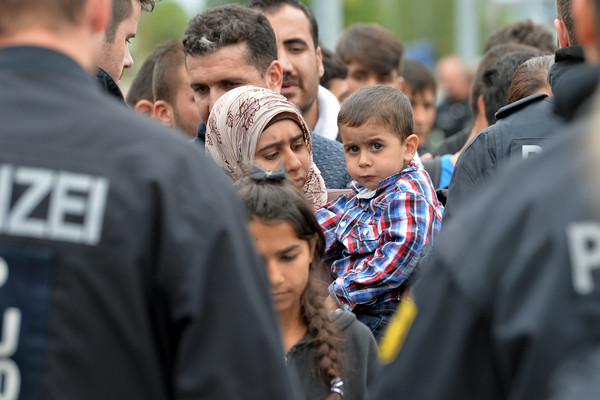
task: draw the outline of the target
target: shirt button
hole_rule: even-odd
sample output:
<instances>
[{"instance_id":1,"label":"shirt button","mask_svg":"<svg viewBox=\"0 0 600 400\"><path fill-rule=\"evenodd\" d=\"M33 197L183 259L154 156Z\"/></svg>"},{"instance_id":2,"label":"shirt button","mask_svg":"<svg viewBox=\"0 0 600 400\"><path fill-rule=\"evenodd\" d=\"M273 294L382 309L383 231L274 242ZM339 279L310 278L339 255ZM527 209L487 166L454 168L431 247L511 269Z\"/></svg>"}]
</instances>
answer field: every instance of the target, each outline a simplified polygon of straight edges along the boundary
<instances>
[{"instance_id":1,"label":"shirt button","mask_svg":"<svg viewBox=\"0 0 600 400\"><path fill-rule=\"evenodd\" d=\"M341 221L340 224L341 227L343 227L347 224L346 223L345 221Z\"/></svg>"}]
</instances>

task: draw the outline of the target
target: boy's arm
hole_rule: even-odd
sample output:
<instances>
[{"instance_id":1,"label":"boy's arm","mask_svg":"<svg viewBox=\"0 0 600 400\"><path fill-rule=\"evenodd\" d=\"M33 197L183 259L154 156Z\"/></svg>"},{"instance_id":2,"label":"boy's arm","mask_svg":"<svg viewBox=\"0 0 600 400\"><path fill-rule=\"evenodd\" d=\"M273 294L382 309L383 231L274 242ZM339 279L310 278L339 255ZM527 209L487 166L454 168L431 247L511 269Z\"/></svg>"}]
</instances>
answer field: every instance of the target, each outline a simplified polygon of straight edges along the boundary
<instances>
[{"instance_id":1,"label":"boy's arm","mask_svg":"<svg viewBox=\"0 0 600 400\"><path fill-rule=\"evenodd\" d=\"M326 242L323 260L340 258L343 247L339 241L335 238L335 230L339 222L344 209L345 201L346 196L341 196L322 207L315 212L316 217L323 230Z\"/></svg>"},{"instance_id":2,"label":"boy's arm","mask_svg":"<svg viewBox=\"0 0 600 400\"><path fill-rule=\"evenodd\" d=\"M357 262L350 271L337 279L333 284L333 290L337 296L352 305L372 303L389 291L399 288L411 275L415 268L414 263L409 263L412 259L430 239L431 224L435 224L435 230L439 230L441 222L432 206L421 196L414 193L404 192L395 199L391 200L378 223L379 239L380 245L375 249L374 253Z\"/></svg>"}]
</instances>

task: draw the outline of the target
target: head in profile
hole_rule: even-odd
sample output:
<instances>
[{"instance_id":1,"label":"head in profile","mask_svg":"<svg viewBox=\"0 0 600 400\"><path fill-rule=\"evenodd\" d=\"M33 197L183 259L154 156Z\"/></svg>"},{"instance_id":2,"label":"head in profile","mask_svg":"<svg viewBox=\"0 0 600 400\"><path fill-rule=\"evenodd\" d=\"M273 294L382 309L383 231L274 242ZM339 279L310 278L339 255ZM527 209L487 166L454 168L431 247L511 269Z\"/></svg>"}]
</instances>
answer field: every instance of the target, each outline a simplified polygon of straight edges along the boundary
<instances>
[{"instance_id":1,"label":"head in profile","mask_svg":"<svg viewBox=\"0 0 600 400\"><path fill-rule=\"evenodd\" d=\"M206 138L206 152L229 176L234 182L247 174L252 163L271 171L282 167L287 171L288 177L304 194L315 208L324 205L327 199L325 185L318 169L312 159L312 143L308 128L297 107L283 96L268 89L252 86L242 86L226 93L214 104L208 119Z\"/></svg>"}]
</instances>

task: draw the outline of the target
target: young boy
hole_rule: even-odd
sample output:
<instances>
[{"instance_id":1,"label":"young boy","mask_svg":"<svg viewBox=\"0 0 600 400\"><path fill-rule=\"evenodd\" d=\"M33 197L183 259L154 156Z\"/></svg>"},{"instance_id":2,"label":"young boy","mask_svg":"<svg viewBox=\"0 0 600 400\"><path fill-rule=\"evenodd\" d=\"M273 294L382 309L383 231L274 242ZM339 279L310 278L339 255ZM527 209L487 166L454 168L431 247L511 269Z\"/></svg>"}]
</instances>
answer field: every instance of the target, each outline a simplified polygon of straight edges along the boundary
<instances>
[{"instance_id":1,"label":"young boy","mask_svg":"<svg viewBox=\"0 0 600 400\"><path fill-rule=\"evenodd\" d=\"M403 92L409 99L411 103L415 133L419 139L418 153L421 158L423 167L429 174L433 184L436 189L448 186L453 172L454 166L451 160L451 154L447 154L440 157L424 156L424 155L437 148L445 138L444 132L434 126L436 118L436 94L437 86L433 74L422 64L414 60L404 59L401 74L404 81Z\"/></svg>"},{"instance_id":2,"label":"young boy","mask_svg":"<svg viewBox=\"0 0 600 400\"><path fill-rule=\"evenodd\" d=\"M331 270L335 281L329 286L330 304L334 301L347 310L352 310L372 331L376 339L380 339L386 326L402 297L414 268L411 260L425 244L429 244L441 225L443 206L438 201L428 175L413 159L418 145L418 138L414 133L411 107L408 98L399 90L385 86L368 86L352 94L342 106L337 120L344 147L348 171L353 179L351 193L340 197L315 212L324 231L326 239L325 260L332 260Z\"/></svg>"}]
</instances>

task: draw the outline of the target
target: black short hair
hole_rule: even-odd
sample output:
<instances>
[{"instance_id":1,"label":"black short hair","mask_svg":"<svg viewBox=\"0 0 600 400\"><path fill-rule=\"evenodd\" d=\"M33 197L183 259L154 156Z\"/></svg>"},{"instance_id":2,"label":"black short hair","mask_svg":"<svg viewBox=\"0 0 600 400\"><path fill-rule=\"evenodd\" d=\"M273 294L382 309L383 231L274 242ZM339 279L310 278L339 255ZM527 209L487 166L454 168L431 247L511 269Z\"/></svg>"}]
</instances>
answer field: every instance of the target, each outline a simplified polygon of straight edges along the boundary
<instances>
[{"instance_id":1,"label":"black short hair","mask_svg":"<svg viewBox=\"0 0 600 400\"><path fill-rule=\"evenodd\" d=\"M328 89L330 88L331 84L331 79L346 79L347 75L347 67L341 59L336 53L329 49L321 46L323 65L324 69L324 73L320 80L320 85Z\"/></svg>"},{"instance_id":2,"label":"black short hair","mask_svg":"<svg viewBox=\"0 0 600 400\"><path fill-rule=\"evenodd\" d=\"M305 15L309 21L311 34L315 49L318 47L319 43L318 24L314 15L308 7L298 0L247 0L243 5L247 7L259 10L264 13L274 12L286 4L301 10Z\"/></svg>"},{"instance_id":3,"label":"black short hair","mask_svg":"<svg viewBox=\"0 0 600 400\"><path fill-rule=\"evenodd\" d=\"M166 43L158 45L155 49L146 59L140 68L132 82L127 94L126 101L132 108L141 100L146 100L153 101L153 88L152 84L154 67L159 55L174 41L170 41Z\"/></svg>"},{"instance_id":4,"label":"black short hair","mask_svg":"<svg viewBox=\"0 0 600 400\"><path fill-rule=\"evenodd\" d=\"M338 125L342 125L352 127L358 127L364 124L368 121L372 121L382 124L398 135L403 140L414 133L413 115L410 101L406 95L399 90L389 86L381 85L365 86L348 97L342 105L338 117Z\"/></svg>"},{"instance_id":5,"label":"black short hair","mask_svg":"<svg viewBox=\"0 0 600 400\"><path fill-rule=\"evenodd\" d=\"M541 51L553 52L557 49L557 44L555 36L549 29L542 25L533 22L527 18L527 20L516 22L505 26L497 30L489 37L485 47L485 51L499 44L510 42L515 42L535 47Z\"/></svg>"},{"instance_id":6,"label":"black short hair","mask_svg":"<svg viewBox=\"0 0 600 400\"><path fill-rule=\"evenodd\" d=\"M495 115L498 110L507 104L508 94L511 81L515 71L521 64L529 59L543 54L539 52L519 51L504 55L495 61L490 67L486 69L483 75L483 97L485 108L486 119L491 126L497 121Z\"/></svg>"},{"instance_id":7,"label":"black short hair","mask_svg":"<svg viewBox=\"0 0 600 400\"><path fill-rule=\"evenodd\" d=\"M336 52L344 62L346 64L356 61L380 75L388 75L395 71L399 71L402 61L404 47L402 43L395 35L378 24L372 23L356 23L347 28L342 34L339 39L336 46Z\"/></svg>"},{"instance_id":8,"label":"black short hair","mask_svg":"<svg viewBox=\"0 0 600 400\"><path fill-rule=\"evenodd\" d=\"M109 43L114 41L118 28L122 22L130 16L133 12L133 2L139 2L143 11L150 12L154 9L156 2L161 0L112 0L113 4L113 11L111 21L107 29L105 39Z\"/></svg>"},{"instance_id":9,"label":"black short hair","mask_svg":"<svg viewBox=\"0 0 600 400\"><path fill-rule=\"evenodd\" d=\"M556 0L557 18L561 20L565 25L568 31L569 41L570 45L574 45L578 44L574 28L573 19L571 11L571 6L572 0Z\"/></svg>"},{"instance_id":10,"label":"black short hair","mask_svg":"<svg viewBox=\"0 0 600 400\"><path fill-rule=\"evenodd\" d=\"M479 115L478 102L479 96L483 95L483 90L484 86L483 79L484 74L487 68L499 58L504 55L512 52L521 51L526 51L535 52L539 50L534 47L514 42L510 42L498 45L497 45L485 52L478 66L473 79L469 100L470 108L473 116Z\"/></svg>"},{"instance_id":11,"label":"black short hair","mask_svg":"<svg viewBox=\"0 0 600 400\"><path fill-rule=\"evenodd\" d=\"M425 91L426 89L430 89L435 93L437 89L435 78L432 73L428 70L426 66L414 60L409 59L405 59L402 66L401 75L404 79L404 81L410 88L413 92L418 93Z\"/></svg>"},{"instance_id":12,"label":"black short hair","mask_svg":"<svg viewBox=\"0 0 600 400\"><path fill-rule=\"evenodd\" d=\"M235 4L231 4L206 10L193 18L185 32L183 40L184 53L191 56L209 54L217 51L226 46L245 43L247 47L245 56L249 64L253 65L263 75L272 62L277 59L277 47L275 34L267 18L257 11Z\"/></svg>"},{"instance_id":13,"label":"black short hair","mask_svg":"<svg viewBox=\"0 0 600 400\"><path fill-rule=\"evenodd\" d=\"M183 44L179 41L172 41L161 53L158 57L155 64L152 79L153 101L163 100L171 104L175 103L176 88L181 84L181 77L177 69L185 65L185 57L183 51Z\"/></svg>"}]
</instances>

